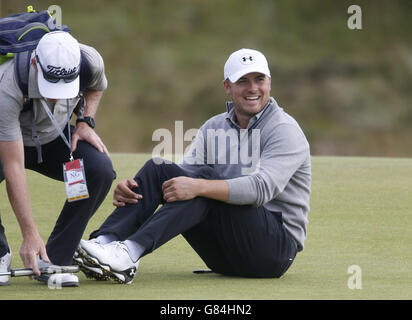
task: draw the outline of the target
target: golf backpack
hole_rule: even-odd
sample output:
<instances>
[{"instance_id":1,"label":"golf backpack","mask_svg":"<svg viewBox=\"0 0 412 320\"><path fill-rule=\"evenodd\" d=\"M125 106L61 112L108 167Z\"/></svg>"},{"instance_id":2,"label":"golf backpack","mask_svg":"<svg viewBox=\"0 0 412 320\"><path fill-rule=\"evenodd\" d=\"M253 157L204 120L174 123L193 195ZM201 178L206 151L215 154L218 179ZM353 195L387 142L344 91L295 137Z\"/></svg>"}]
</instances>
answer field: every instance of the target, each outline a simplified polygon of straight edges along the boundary
<instances>
[{"instance_id":1,"label":"golf backpack","mask_svg":"<svg viewBox=\"0 0 412 320\"><path fill-rule=\"evenodd\" d=\"M60 31L70 32L70 28L65 25L58 25L55 20L48 11L37 12L29 5L27 12L16 14L6 17L0 19L0 64L12 58L15 60L15 72L17 83L23 94L25 103L22 111L26 111L31 108L32 102L28 97L28 82L31 56L42 36L49 32L61 30ZM90 67L87 60L81 51L80 82L80 92L85 91L91 79Z\"/></svg>"}]
</instances>

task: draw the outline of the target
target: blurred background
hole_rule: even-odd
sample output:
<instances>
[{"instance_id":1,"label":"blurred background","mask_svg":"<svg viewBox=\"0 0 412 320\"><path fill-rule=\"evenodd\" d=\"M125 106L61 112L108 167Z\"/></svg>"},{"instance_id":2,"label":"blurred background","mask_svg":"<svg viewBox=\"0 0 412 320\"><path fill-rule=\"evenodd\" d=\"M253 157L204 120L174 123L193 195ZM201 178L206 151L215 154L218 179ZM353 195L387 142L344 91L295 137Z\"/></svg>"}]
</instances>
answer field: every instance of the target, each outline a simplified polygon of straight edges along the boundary
<instances>
[{"instance_id":1,"label":"blurred background","mask_svg":"<svg viewBox=\"0 0 412 320\"><path fill-rule=\"evenodd\" d=\"M152 141L153 130L166 127L173 133L176 120L184 120L184 129L197 128L212 115L225 111L226 96L222 84L224 63L231 52L243 47L261 50L269 60L272 76L272 94L281 106L298 121L310 142L312 155L334 155L412 157L412 0L343 1L315 0L310 1L282 0L135 0L102 1L92 0L40 1L0 0L1 17L21 12L30 4L39 12L57 4L62 10L62 23L68 25L77 39L96 48L104 59L109 86L103 97L96 119L96 129L111 152L150 152L157 143ZM346 23L351 15L347 9L352 3L362 8L362 30L351 30Z\"/></svg>"}]
</instances>

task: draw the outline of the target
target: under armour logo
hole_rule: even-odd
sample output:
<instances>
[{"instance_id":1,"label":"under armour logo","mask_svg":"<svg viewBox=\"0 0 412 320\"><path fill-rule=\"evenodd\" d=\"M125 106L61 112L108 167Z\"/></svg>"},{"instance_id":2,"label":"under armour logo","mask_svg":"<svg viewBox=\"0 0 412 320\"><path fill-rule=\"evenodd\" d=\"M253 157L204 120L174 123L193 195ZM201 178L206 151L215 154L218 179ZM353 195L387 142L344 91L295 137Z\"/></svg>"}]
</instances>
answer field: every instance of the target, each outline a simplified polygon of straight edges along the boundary
<instances>
[{"instance_id":1,"label":"under armour logo","mask_svg":"<svg viewBox=\"0 0 412 320\"><path fill-rule=\"evenodd\" d=\"M136 268L132 268L129 273L130 278L131 277L135 277L134 276L136 273Z\"/></svg>"},{"instance_id":2,"label":"under armour logo","mask_svg":"<svg viewBox=\"0 0 412 320\"><path fill-rule=\"evenodd\" d=\"M255 62L253 61L255 61L253 56L251 55L245 55L241 57L241 62L244 64L251 64Z\"/></svg>"}]
</instances>

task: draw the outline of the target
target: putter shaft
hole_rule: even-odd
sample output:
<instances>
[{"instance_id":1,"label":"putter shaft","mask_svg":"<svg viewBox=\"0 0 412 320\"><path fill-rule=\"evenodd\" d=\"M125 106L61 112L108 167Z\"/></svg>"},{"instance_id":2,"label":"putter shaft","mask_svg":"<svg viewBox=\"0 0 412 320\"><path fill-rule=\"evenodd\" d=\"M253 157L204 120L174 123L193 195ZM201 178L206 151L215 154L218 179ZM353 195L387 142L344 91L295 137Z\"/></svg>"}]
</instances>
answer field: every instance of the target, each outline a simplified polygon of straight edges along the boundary
<instances>
[{"instance_id":1,"label":"putter shaft","mask_svg":"<svg viewBox=\"0 0 412 320\"><path fill-rule=\"evenodd\" d=\"M42 274L47 274L66 273L75 273L79 271L79 267L77 266L49 266L51 267L44 268L40 268L41 275ZM23 268L19 269L12 269L8 272L4 272L0 273L0 276L9 276L13 277L28 276L35 275L35 274L31 268Z\"/></svg>"}]
</instances>

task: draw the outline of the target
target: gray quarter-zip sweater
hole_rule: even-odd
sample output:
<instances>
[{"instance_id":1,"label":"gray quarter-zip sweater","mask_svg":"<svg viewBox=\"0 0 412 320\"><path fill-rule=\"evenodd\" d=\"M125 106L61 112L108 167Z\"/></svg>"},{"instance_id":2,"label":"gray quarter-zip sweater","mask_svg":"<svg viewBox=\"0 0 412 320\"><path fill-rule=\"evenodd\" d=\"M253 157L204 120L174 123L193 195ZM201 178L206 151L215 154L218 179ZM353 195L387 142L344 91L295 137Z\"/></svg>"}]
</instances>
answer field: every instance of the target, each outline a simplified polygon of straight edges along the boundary
<instances>
[{"instance_id":1,"label":"gray quarter-zip sweater","mask_svg":"<svg viewBox=\"0 0 412 320\"><path fill-rule=\"evenodd\" d=\"M279 106L272 96L263 110L250 119L247 129L241 129L237 124L232 101L227 103L227 112L212 117L201 127L192 143L191 148L181 161L180 166L188 172L194 172L196 165L208 165L214 168L221 177L227 181L229 188L229 198L228 203L239 205L247 205L264 206L267 210L281 212L285 228L295 240L299 251L303 250L308 220L311 179L311 168L310 149L306 137L296 121Z\"/></svg>"}]
</instances>

